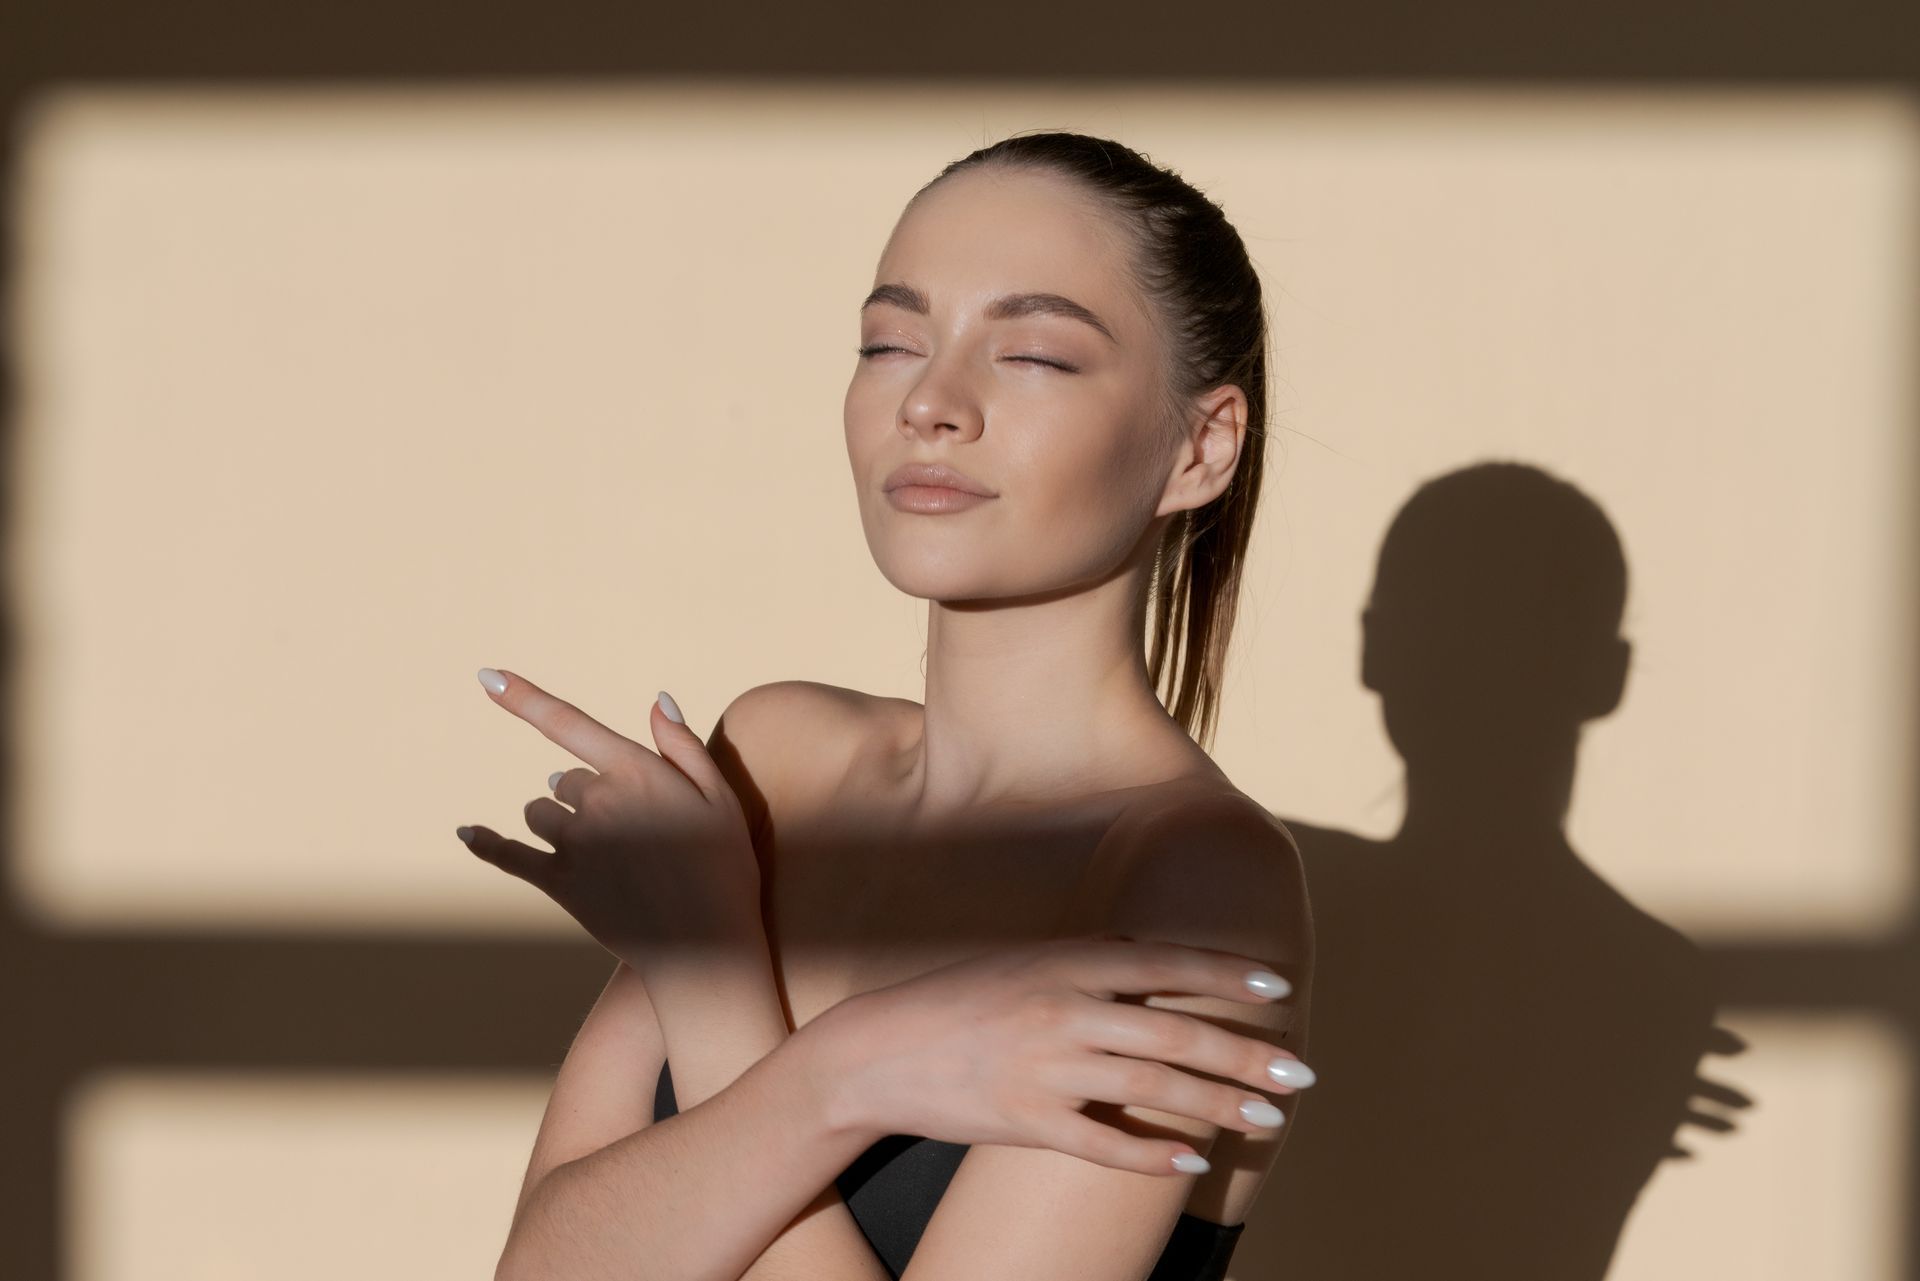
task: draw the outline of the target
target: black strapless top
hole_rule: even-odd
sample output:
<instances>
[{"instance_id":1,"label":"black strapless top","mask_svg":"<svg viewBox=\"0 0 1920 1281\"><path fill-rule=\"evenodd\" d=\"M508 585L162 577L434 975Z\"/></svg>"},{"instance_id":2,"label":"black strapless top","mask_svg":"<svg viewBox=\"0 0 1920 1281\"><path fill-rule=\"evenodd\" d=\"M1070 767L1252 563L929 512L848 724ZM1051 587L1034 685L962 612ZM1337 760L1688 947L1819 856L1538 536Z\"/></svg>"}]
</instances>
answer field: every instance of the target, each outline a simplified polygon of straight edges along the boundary
<instances>
[{"instance_id":1,"label":"black strapless top","mask_svg":"<svg viewBox=\"0 0 1920 1281\"><path fill-rule=\"evenodd\" d=\"M835 1181L856 1222L894 1279L898 1281L969 1146L905 1135L889 1135L869 1146ZM1225 1226L1182 1212L1147 1281L1221 1281L1245 1224ZM664 1065L656 1086L654 1121L678 1114L669 1065Z\"/></svg>"}]
</instances>

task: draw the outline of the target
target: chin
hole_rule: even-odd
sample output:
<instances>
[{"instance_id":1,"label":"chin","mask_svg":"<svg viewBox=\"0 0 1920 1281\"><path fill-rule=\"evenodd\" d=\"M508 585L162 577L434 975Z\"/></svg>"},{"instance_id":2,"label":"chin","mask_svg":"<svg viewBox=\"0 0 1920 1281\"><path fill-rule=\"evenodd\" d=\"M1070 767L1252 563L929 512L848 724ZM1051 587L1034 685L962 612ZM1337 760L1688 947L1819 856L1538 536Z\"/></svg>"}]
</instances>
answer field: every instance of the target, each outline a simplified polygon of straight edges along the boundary
<instances>
[{"instance_id":1,"label":"chin","mask_svg":"<svg viewBox=\"0 0 1920 1281\"><path fill-rule=\"evenodd\" d=\"M1001 551L977 542L941 549L869 544L877 567L888 582L903 593L916 598L953 604L1043 598L1092 583L1099 575L1062 562L1043 558L1044 545L1014 552Z\"/></svg>"},{"instance_id":2,"label":"chin","mask_svg":"<svg viewBox=\"0 0 1920 1281\"><path fill-rule=\"evenodd\" d=\"M955 601L995 597L1008 594L993 572L994 567L978 546L955 548L939 554L924 548L910 551L896 545L880 545L869 542L876 566L887 581L904 594L926 600Z\"/></svg>"}]
</instances>

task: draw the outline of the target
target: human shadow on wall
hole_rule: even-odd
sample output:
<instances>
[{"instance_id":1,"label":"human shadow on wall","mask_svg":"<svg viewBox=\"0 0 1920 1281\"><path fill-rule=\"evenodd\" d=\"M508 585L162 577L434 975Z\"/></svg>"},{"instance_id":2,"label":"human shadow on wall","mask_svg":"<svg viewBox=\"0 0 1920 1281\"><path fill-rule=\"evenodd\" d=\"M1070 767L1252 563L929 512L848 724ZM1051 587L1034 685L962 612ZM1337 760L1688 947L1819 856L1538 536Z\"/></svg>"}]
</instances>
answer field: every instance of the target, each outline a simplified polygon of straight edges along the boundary
<instances>
[{"instance_id":1,"label":"human shadow on wall","mask_svg":"<svg viewBox=\"0 0 1920 1281\"><path fill-rule=\"evenodd\" d=\"M1379 842L1285 818L1305 856L1317 944L1313 1026L1304 1055L1320 1079L1289 1111L1292 1128L1232 1262L1235 1281L1374 1281L1397 1277L1589 1281L1604 1276L1635 1199L1664 1157L1691 1155L1674 1142L1681 1124L1730 1130L1725 1118L1691 1108L1696 1094L1742 1108L1746 1096L1695 1077L1701 1055L1745 1048L1715 1022L1706 959L1687 938L1627 900L1581 860L1564 833L1582 724L1610 714L1622 699L1631 646L1619 633L1626 588L1625 557L1606 514L1575 487L1528 465L1500 462L1474 465L1429 481L1405 504L1385 536L1363 625L1362 684L1380 695L1388 737L1405 762L1406 817L1396 836Z\"/></svg>"}]
</instances>

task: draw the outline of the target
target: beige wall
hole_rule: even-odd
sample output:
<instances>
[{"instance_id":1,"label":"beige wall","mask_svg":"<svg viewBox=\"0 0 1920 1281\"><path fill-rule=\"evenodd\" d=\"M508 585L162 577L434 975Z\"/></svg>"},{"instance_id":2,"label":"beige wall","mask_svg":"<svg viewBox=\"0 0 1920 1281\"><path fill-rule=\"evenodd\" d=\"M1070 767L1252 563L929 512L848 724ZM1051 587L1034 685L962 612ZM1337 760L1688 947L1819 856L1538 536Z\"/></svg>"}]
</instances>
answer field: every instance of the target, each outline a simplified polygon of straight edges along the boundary
<instances>
[{"instance_id":1,"label":"beige wall","mask_svg":"<svg viewBox=\"0 0 1920 1281\"><path fill-rule=\"evenodd\" d=\"M578 928L528 887L476 863L451 834L464 821L523 835L518 811L568 760L486 702L473 670L510 666L625 728L664 684L703 731L739 689L790 676L914 696L922 616L872 569L850 494L838 422L860 299L901 202L947 160L1011 131L1060 126L1122 138L1207 189L1241 229L1270 292L1277 362L1273 463L1216 756L1246 790L1281 813L1380 837L1396 827L1398 765L1357 675L1357 622L1382 530L1421 480L1487 456L1531 461L1577 484L1607 511L1627 548L1635 661L1622 708L1587 734L1569 830L1583 856L1633 901L1698 938L1878 938L1912 914L1915 115L1907 100L1871 94L1506 94L818 89L663 84L635 91L149 91L77 87L42 98L24 124L13 323L20 379L11 552L20 664L11 891L49 927L486 929L570 938ZM1807 1257L1855 1259L1845 1277L1890 1278L1900 1211L1883 1197L1908 1050L1864 1015L1841 1027L1774 1016L1744 1024L1775 1115L1649 1187L1615 1275L1691 1277L1710 1224L1743 1232L1750 1278L1807 1276ZM268 1084L210 1108L200 1084L131 1076L77 1099L75 1230L94 1278L255 1273L244 1241L184 1272L155 1271L247 1192L166 1179L175 1150L211 1127L247 1140L251 1115L307 1118L247 1163L302 1162L331 1139L306 1100L380 1130L390 1097L324 1080ZM471 1106L474 1130L428 1118L415 1143L464 1145L443 1167L480 1223L504 1222L547 1082L513 1079L435 1108ZM489 1267L497 1239L422 1218L418 1277ZM1794 1217L1809 1167L1835 1188L1832 1215ZM338 1214L375 1214L362 1182Z\"/></svg>"}]
</instances>

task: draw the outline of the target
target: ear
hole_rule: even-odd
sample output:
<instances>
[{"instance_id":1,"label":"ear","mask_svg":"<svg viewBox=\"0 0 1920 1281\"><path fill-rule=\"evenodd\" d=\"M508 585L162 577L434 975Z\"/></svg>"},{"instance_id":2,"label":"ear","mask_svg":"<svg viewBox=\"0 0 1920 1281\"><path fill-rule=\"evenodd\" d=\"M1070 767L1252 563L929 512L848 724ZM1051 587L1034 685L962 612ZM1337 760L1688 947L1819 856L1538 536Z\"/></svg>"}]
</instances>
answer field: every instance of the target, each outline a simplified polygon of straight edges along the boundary
<instances>
[{"instance_id":1,"label":"ear","mask_svg":"<svg viewBox=\"0 0 1920 1281\"><path fill-rule=\"evenodd\" d=\"M1188 423L1174 461L1156 516L1204 507L1220 495L1229 484L1243 447L1247 429L1248 409L1245 393L1237 386L1227 384L1204 395Z\"/></svg>"}]
</instances>

